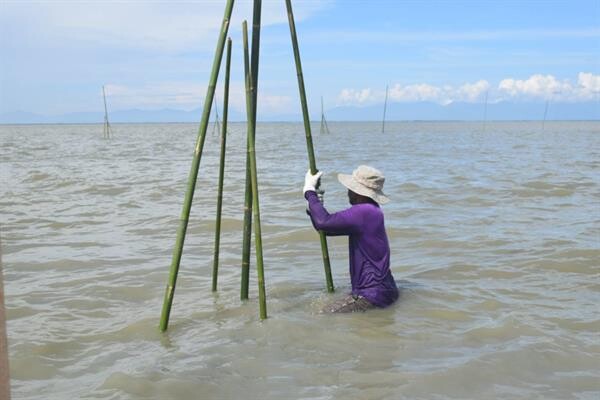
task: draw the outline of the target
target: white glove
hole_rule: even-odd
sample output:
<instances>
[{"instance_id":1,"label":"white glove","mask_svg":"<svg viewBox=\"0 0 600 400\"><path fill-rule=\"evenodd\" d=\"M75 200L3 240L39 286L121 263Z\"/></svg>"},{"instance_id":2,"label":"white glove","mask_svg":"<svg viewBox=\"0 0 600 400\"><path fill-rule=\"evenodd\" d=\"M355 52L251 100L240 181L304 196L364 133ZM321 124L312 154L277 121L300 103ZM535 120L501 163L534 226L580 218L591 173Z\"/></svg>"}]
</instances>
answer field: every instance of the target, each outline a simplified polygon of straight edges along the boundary
<instances>
[{"instance_id":1,"label":"white glove","mask_svg":"<svg viewBox=\"0 0 600 400\"><path fill-rule=\"evenodd\" d=\"M303 189L303 194L307 192L308 191L316 191L316 188L319 182L320 177L324 174L321 170L314 175L312 175L310 169L306 173L305 177L305 181Z\"/></svg>"}]
</instances>

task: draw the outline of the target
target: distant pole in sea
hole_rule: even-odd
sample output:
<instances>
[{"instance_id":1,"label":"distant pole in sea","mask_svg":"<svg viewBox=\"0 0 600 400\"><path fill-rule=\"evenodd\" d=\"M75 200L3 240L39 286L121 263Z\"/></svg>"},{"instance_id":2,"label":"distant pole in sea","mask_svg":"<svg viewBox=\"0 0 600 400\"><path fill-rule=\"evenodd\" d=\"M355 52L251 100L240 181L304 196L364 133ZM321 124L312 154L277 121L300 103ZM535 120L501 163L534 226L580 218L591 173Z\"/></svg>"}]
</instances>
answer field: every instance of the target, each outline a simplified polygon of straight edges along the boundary
<instances>
[{"instance_id":1,"label":"distant pole in sea","mask_svg":"<svg viewBox=\"0 0 600 400\"><path fill-rule=\"evenodd\" d=\"M388 85L386 85L386 91L384 105L382 123L382 131L380 132L384 133L385 131L385 124L386 112L388 96Z\"/></svg>"},{"instance_id":2,"label":"distant pole in sea","mask_svg":"<svg viewBox=\"0 0 600 400\"><path fill-rule=\"evenodd\" d=\"M169 320L184 243L195 189L200 162L204 144L217 81L222 59L228 30L234 2L234 0L228 0L226 4L225 10L211 72L209 83L205 100L192 163L189 174L188 180L188 184L180 217L175 246L173 252L172 259L168 281L165 292L159 328L163 332L167 330Z\"/></svg>"},{"instance_id":3,"label":"distant pole in sea","mask_svg":"<svg viewBox=\"0 0 600 400\"><path fill-rule=\"evenodd\" d=\"M487 113L488 97L489 91L486 91L485 98L484 108L483 123L483 131L485 134L487 118Z\"/></svg>"},{"instance_id":4,"label":"distant pole in sea","mask_svg":"<svg viewBox=\"0 0 600 400\"><path fill-rule=\"evenodd\" d=\"M104 118L103 133L103 137L109 139L111 136L111 127L108 118L107 106L105 93L104 84L102 87L103 95L104 107L105 111Z\"/></svg>"},{"instance_id":5,"label":"distant pole in sea","mask_svg":"<svg viewBox=\"0 0 600 400\"><path fill-rule=\"evenodd\" d=\"M215 121L211 135L214 136L215 132L220 132L221 130L219 118L218 108L217 104L216 95L214 99L215 115Z\"/></svg>"},{"instance_id":6,"label":"distant pole in sea","mask_svg":"<svg viewBox=\"0 0 600 400\"><path fill-rule=\"evenodd\" d=\"M226 137L228 114L229 89L231 56L231 52L232 42L230 37L227 42L226 64L224 88L223 113L223 119L221 135L220 162L218 184L217 202L214 249L212 287L212 291L217 291L217 281L219 261L220 234L221 230L221 220L223 193L224 172L226 145Z\"/></svg>"},{"instance_id":7,"label":"distant pole in sea","mask_svg":"<svg viewBox=\"0 0 600 400\"><path fill-rule=\"evenodd\" d=\"M303 118L309 163L309 167L312 174L316 174L318 171L315 158L307 102L299 49L291 1L292 0L286 0L286 5L291 38L295 61L298 84ZM331 272L330 261L326 237L324 232L320 231L319 233L327 287L329 292L334 292L334 287Z\"/></svg>"},{"instance_id":8,"label":"distant pole in sea","mask_svg":"<svg viewBox=\"0 0 600 400\"><path fill-rule=\"evenodd\" d=\"M329 134L330 132L328 128L328 127L324 112L323 99L322 95L321 98L321 117L320 134L326 133Z\"/></svg>"},{"instance_id":9,"label":"distant pole in sea","mask_svg":"<svg viewBox=\"0 0 600 400\"><path fill-rule=\"evenodd\" d=\"M549 99L547 99L545 103L544 113L543 116L542 126L542 130L543 132L545 128L545 124L547 116L549 105Z\"/></svg>"}]
</instances>

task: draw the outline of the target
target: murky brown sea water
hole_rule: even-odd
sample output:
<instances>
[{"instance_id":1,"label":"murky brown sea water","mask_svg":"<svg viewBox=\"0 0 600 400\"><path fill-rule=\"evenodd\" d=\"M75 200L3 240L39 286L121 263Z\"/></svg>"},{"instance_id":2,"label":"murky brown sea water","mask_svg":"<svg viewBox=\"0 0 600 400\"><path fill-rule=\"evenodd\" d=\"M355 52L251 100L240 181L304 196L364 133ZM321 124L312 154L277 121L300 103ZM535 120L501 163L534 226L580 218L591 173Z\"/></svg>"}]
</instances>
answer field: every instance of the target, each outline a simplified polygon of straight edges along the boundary
<instances>
[{"instance_id":1,"label":"murky brown sea water","mask_svg":"<svg viewBox=\"0 0 600 400\"><path fill-rule=\"evenodd\" d=\"M393 273L402 289L401 300L390 308L357 315L324 315L317 312L324 303L349 289L346 238L329 239L337 295L327 295L318 239L305 214L301 190L308 159L301 124L259 124L257 145L269 319L259 321L255 270L251 275L251 300L239 301L244 162L244 124L232 124L228 142L219 292L212 295L210 285L219 137L208 135L168 332L160 335L157 328L197 128L194 124L114 125L114 139L103 140L101 126L0 126L1 193L0 213L13 397L17 399L392 399L600 399L600 122L547 123L544 131L536 123L489 123L483 133L481 123L389 123L383 135L377 123L331 123L331 135L314 134L318 164L325 172L326 204L332 211L346 207L345 189L336 182L335 173L349 172L360 163L371 164L386 172L386 190L393 201L384 207L392 252Z\"/></svg>"}]
</instances>

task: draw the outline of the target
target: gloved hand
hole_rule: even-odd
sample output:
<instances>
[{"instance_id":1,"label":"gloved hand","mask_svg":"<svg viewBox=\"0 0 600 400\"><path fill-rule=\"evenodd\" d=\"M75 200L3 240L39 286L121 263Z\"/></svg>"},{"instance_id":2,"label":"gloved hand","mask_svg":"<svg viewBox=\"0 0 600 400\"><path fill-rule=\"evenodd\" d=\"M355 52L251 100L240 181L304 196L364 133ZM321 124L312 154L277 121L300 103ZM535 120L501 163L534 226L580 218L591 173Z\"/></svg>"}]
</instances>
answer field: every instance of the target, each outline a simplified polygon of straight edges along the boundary
<instances>
[{"instance_id":1,"label":"gloved hand","mask_svg":"<svg viewBox=\"0 0 600 400\"><path fill-rule=\"evenodd\" d=\"M319 185L319 180L323 174L322 170L318 172L314 175L312 175L310 169L306 173L305 177L305 181L303 189L303 194L307 192L308 191L316 191L316 189Z\"/></svg>"}]
</instances>

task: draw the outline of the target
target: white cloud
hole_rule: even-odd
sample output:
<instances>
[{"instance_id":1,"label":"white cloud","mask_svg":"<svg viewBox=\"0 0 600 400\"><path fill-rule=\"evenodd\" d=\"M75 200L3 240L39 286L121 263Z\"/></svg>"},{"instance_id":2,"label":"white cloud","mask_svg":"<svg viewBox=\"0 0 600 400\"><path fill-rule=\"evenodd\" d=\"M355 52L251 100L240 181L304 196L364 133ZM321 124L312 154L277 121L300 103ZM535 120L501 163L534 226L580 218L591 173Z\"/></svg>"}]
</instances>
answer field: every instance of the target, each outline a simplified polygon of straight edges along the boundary
<instances>
[{"instance_id":1,"label":"white cloud","mask_svg":"<svg viewBox=\"0 0 600 400\"><path fill-rule=\"evenodd\" d=\"M555 77L551 75L546 75L536 74L524 80L516 80L512 78L508 78L501 81L498 86L499 91L507 95L511 98L528 99L551 99L554 101L585 101L594 99L600 91L600 75L594 75L593 73L581 72L578 75L578 80L576 85L572 84L569 80L559 80Z\"/></svg>"},{"instance_id":2,"label":"white cloud","mask_svg":"<svg viewBox=\"0 0 600 400\"><path fill-rule=\"evenodd\" d=\"M72 46L76 43L83 44L105 44L115 48L149 49L170 52L177 52L202 49L213 50L221 26L226 1L186 1L182 2L154 1L128 1L124 2L94 1L3 2L0 23L13 39L28 39L32 45L55 46ZM284 3L280 1L265 1L262 8L261 27L288 22ZM252 1L235 1L230 27L230 33L240 32L242 20L246 19L251 25L252 17ZM294 16L298 22L330 6L333 0L298 2L294 6Z\"/></svg>"},{"instance_id":3,"label":"white cloud","mask_svg":"<svg viewBox=\"0 0 600 400\"><path fill-rule=\"evenodd\" d=\"M597 99L600 92L600 75L595 75L591 73L580 72L578 76L578 91L581 97L585 97L587 99Z\"/></svg>"},{"instance_id":4,"label":"white cloud","mask_svg":"<svg viewBox=\"0 0 600 400\"><path fill-rule=\"evenodd\" d=\"M510 78L502 80L498 86L499 90L513 97L518 96L546 98L554 94L570 91L572 88L568 81L560 81L551 75L546 75L536 74L525 80L517 80Z\"/></svg>"},{"instance_id":5,"label":"white cloud","mask_svg":"<svg viewBox=\"0 0 600 400\"><path fill-rule=\"evenodd\" d=\"M378 100L378 96L375 95L371 89L364 89L360 90L350 89L342 89L342 90L338 97L338 101L343 104L360 104L371 103Z\"/></svg>"},{"instance_id":6,"label":"white cloud","mask_svg":"<svg viewBox=\"0 0 600 400\"><path fill-rule=\"evenodd\" d=\"M485 80L464 84L457 87L449 85L436 86L425 83L407 85L395 84L389 88L389 100L399 102L418 102L425 101L434 102L445 105L454 102L483 102L489 93L488 101L491 103L503 100L547 100L573 102L597 99L600 93L600 75L586 72L580 72L575 86L568 80L560 80L551 75L536 74L524 80L509 78L501 80L496 89L491 87L490 83ZM360 106L384 102L385 91L375 91L369 88L359 89L345 88L339 94L337 100L339 105L356 105Z\"/></svg>"},{"instance_id":7,"label":"white cloud","mask_svg":"<svg viewBox=\"0 0 600 400\"><path fill-rule=\"evenodd\" d=\"M458 88L456 92L456 100L464 101L469 102L474 102L481 101L485 97L485 93L489 91L490 87L489 83L484 80L480 80L474 83L467 83Z\"/></svg>"},{"instance_id":8,"label":"white cloud","mask_svg":"<svg viewBox=\"0 0 600 400\"><path fill-rule=\"evenodd\" d=\"M395 84L390 87L388 94L390 101L401 102L418 102L425 101L446 104L456 101L474 102L481 101L486 91L488 91L490 86L488 82L483 79L474 83L466 83L461 86L457 87L446 85L440 87L424 83L407 85ZM383 102L385 97L385 91L375 91L369 88L363 89L343 89L338 96L338 104L344 104L365 105Z\"/></svg>"}]
</instances>

